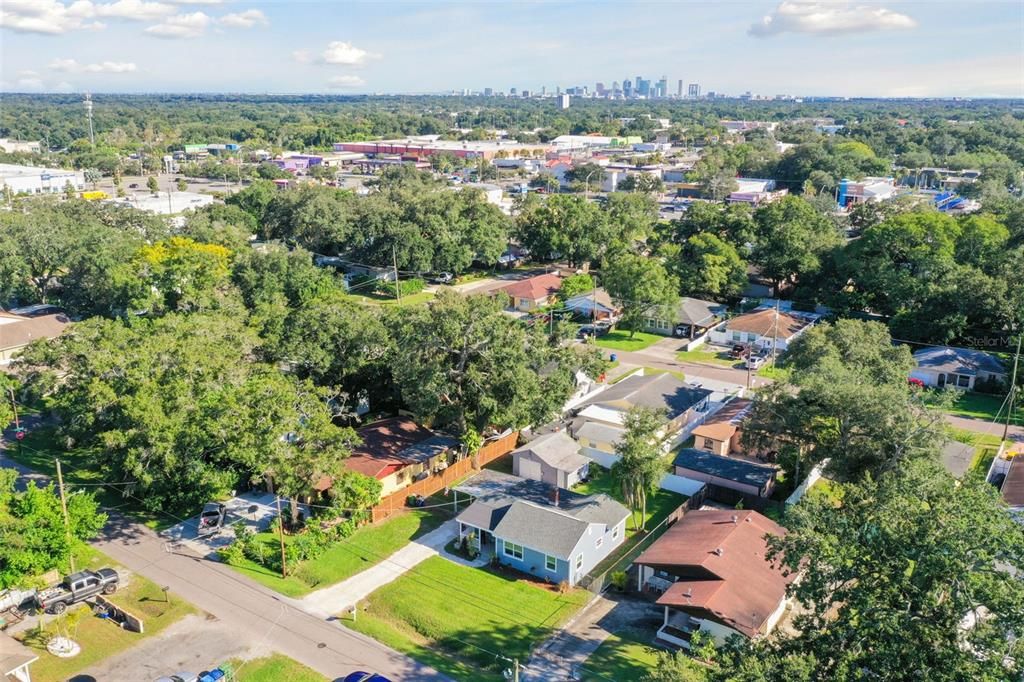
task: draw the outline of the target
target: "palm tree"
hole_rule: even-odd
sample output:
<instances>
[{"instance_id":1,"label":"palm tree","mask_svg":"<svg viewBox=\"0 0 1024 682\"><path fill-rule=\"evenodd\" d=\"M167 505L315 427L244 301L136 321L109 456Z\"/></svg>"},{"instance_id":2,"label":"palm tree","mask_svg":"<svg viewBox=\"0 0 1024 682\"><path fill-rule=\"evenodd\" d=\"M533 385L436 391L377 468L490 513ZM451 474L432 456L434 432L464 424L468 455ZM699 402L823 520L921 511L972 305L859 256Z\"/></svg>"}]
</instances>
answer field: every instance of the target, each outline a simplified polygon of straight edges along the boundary
<instances>
[{"instance_id":1,"label":"palm tree","mask_svg":"<svg viewBox=\"0 0 1024 682\"><path fill-rule=\"evenodd\" d=\"M624 436L616 446L616 453L620 458L611 469L612 478L621 486L623 496L632 513L634 529L645 531L647 494L657 490L659 482L666 472L662 457L662 438L659 434L665 425L664 415L661 411L643 407L635 407L626 415ZM640 512L640 524L636 519L636 512Z\"/></svg>"}]
</instances>

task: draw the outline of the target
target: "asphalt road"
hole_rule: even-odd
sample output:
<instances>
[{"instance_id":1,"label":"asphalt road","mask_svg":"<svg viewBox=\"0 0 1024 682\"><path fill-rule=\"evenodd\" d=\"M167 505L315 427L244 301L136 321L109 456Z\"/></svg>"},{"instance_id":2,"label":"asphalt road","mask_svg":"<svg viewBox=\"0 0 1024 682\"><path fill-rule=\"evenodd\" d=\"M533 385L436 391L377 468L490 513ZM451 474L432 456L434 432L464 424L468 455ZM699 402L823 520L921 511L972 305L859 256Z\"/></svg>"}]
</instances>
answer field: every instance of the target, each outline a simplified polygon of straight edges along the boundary
<instances>
[{"instance_id":1,"label":"asphalt road","mask_svg":"<svg viewBox=\"0 0 1024 682\"><path fill-rule=\"evenodd\" d=\"M348 630L339 624L305 613L291 600L242 576L223 564L203 559L187 550L168 548L163 538L147 527L112 513L102 539L92 544L127 568L150 579L215 617L243 639L255 641L254 656L268 655L272 651L280 652L318 671L333 680L358 670L379 672L392 680L445 680L443 675L361 634ZM125 679L138 680L137 674Z\"/></svg>"}]
</instances>

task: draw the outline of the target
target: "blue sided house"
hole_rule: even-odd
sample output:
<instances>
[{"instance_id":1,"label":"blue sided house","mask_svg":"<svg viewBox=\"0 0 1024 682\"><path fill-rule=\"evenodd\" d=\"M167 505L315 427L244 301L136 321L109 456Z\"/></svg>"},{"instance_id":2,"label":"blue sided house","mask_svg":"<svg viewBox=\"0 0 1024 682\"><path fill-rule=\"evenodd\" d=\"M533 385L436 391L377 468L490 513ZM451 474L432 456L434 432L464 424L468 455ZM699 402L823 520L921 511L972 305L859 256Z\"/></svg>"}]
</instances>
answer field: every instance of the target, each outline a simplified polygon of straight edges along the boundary
<instances>
[{"instance_id":1,"label":"blue sided house","mask_svg":"<svg viewBox=\"0 0 1024 682\"><path fill-rule=\"evenodd\" d=\"M484 470L455 489L472 497L474 501L457 517L460 541L465 538L482 552L492 552L501 563L540 579L555 583L567 582L572 587L623 542L629 509L605 494L583 495L554 487L542 481L525 479L495 471Z\"/></svg>"}]
</instances>

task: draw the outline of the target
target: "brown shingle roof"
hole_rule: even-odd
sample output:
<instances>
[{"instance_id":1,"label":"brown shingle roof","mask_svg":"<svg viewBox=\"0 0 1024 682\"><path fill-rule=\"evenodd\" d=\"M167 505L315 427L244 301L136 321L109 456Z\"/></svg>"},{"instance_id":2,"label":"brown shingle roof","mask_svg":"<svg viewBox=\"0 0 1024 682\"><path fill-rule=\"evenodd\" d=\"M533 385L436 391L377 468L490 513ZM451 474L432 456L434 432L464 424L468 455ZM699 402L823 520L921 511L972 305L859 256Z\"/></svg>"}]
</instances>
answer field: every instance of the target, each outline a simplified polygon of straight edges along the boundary
<instances>
[{"instance_id":1,"label":"brown shingle roof","mask_svg":"<svg viewBox=\"0 0 1024 682\"><path fill-rule=\"evenodd\" d=\"M1011 460L1009 468L1000 490L1004 500L1010 507L1020 507L1024 506L1024 454L1017 455Z\"/></svg>"},{"instance_id":2,"label":"brown shingle roof","mask_svg":"<svg viewBox=\"0 0 1024 682\"><path fill-rule=\"evenodd\" d=\"M781 339L788 339L809 325L809 321L796 317L785 312L778 312L770 307L737 316L726 323L727 330L756 334L760 336L772 336L777 335Z\"/></svg>"},{"instance_id":3,"label":"brown shingle roof","mask_svg":"<svg viewBox=\"0 0 1024 682\"><path fill-rule=\"evenodd\" d=\"M498 289L516 299L522 298L533 300L545 299L553 295L561 288L562 278L557 275L549 273L518 281Z\"/></svg>"},{"instance_id":4,"label":"brown shingle roof","mask_svg":"<svg viewBox=\"0 0 1024 682\"><path fill-rule=\"evenodd\" d=\"M745 399L734 399L717 412L707 421L693 430L692 435L705 437L719 441L726 441L732 438L742 420L750 409L752 401Z\"/></svg>"},{"instance_id":5,"label":"brown shingle roof","mask_svg":"<svg viewBox=\"0 0 1024 682\"><path fill-rule=\"evenodd\" d=\"M357 429L357 433L363 442L354 449L350 457L344 461L345 469L380 479L408 464L408 460L398 455L405 449L434 437L434 433L428 429L415 423L411 418L401 416L381 420ZM333 482L330 477L324 477L314 486L318 490L328 490Z\"/></svg>"},{"instance_id":6,"label":"brown shingle roof","mask_svg":"<svg viewBox=\"0 0 1024 682\"><path fill-rule=\"evenodd\" d=\"M785 529L757 512L749 511L692 511L677 522L637 559L636 563L661 569L681 577L659 599L657 603L700 613L719 621L751 637L756 636L784 598L787 585L795 579L794 573L786 576L768 561L766 535L785 536Z\"/></svg>"},{"instance_id":7,"label":"brown shingle roof","mask_svg":"<svg viewBox=\"0 0 1024 682\"><path fill-rule=\"evenodd\" d=\"M70 323L69 317L62 313L54 314L37 317L25 317L8 313L0 313L0 350L17 349L41 338L46 339L58 337Z\"/></svg>"}]
</instances>

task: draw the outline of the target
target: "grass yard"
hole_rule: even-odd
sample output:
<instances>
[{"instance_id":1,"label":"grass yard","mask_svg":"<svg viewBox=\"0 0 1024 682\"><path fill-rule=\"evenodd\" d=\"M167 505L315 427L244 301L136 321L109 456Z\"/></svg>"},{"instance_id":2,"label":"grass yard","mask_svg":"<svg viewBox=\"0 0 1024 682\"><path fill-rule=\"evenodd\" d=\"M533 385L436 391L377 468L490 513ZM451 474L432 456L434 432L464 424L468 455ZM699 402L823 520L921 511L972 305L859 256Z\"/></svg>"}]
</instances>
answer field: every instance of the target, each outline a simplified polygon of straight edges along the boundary
<instances>
[{"instance_id":1,"label":"grass yard","mask_svg":"<svg viewBox=\"0 0 1024 682\"><path fill-rule=\"evenodd\" d=\"M693 362L711 364L727 367L739 367L741 361L730 357L727 350L717 351L703 346L695 350L689 351L681 351L676 354L678 362Z\"/></svg>"},{"instance_id":2,"label":"grass yard","mask_svg":"<svg viewBox=\"0 0 1024 682\"><path fill-rule=\"evenodd\" d=\"M835 507L839 507L842 505L843 493L842 485L835 481L825 478L820 478L807 490L807 497L812 498L821 499L830 503Z\"/></svg>"},{"instance_id":3,"label":"grass yard","mask_svg":"<svg viewBox=\"0 0 1024 682\"><path fill-rule=\"evenodd\" d=\"M967 391L963 391L948 413L956 416L984 420L989 422L996 421L1005 424L1006 410L1004 403L1005 397ZM1018 405L1015 409L1010 421L1014 425L1024 426L1024 405Z\"/></svg>"},{"instance_id":4,"label":"grass yard","mask_svg":"<svg viewBox=\"0 0 1024 682\"><path fill-rule=\"evenodd\" d=\"M499 682L507 662L496 659L496 653L525 662L532 648L541 643L589 601L593 594L585 590L573 589L561 595L556 589L536 584L526 579L457 564L440 557L431 557L398 579L380 588L368 597L354 623L348 614L339 615L340 622L428 665L457 680Z\"/></svg>"},{"instance_id":5,"label":"grass yard","mask_svg":"<svg viewBox=\"0 0 1024 682\"><path fill-rule=\"evenodd\" d=\"M16 636L36 651L40 659L31 665L32 679L42 682L57 682L74 676L77 672L138 644L142 639L154 636L176 621L196 611L191 605L171 594L167 598L158 585L135 573L128 579L128 583L110 597L111 601L144 621L145 634L137 634L121 629L111 622L97 618L85 607L70 609L69 613L84 609L77 627L71 627L69 635L82 647L81 654L69 659L59 658L48 653L45 648L46 638L33 628ZM113 561L101 553L92 550L81 555L77 569L116 566ZM56 618L47 616L48 628L54 629Z\"/></svg>"},{"instance_id":6,"label":"grass yard","mask_svg":"<svg viewBox=\"0 0 1024 682\"><path fill-rule=\"evenodd\" d=\"M792 373L791 369L783 366L766 364L757 371L757 376L768 378L774 381L784 381L789 379Z\"/></svg>"},{"instance_id":7,"label":"grass yard","mask_svg":"<svg viewBox=\"0 0 1024 682\"><path fill-rule=\"evenodd\" d=\"M976 472L984 475L988 470L1002 443L1000 436L993 434L988 434L950 427L949 431L954 440L974 447L974 451L969 468L969 472Z\"/></svg>"},{"instance_id":8,"label":"grass yard","mask_svg":"<svg viewBox=\"0 0 1024 682\"><path fill-rule=\"evenodd\" d=\"M659 649L651 646L639 632L625 631L609 636L583 664L580 678L585 682L604 682L608 680L623 682L642 679L652 672L657 662Z\"/></svg>"},{"instance_id":9,"label":"grass yard","mask_svg":"<svg viewBox=\"0 0 1024 682\"><path fill-rule=\"evenodd\" d=\"M596 338L595 344L600 347L612 350L625 351L637 351L642 350L665 338L663 336L637 331L631 336L629 330L620 330L616 329L611 331L607 334Z\"/></svg>"},{"instance_id":10,"label":"grass yard","mask_svg":"<svg viewBox=\"0 0 1024 682\"><path fill-rule=\"evenodd\" d=\"M446 518L442 515L420 510L401 513L379 524L363 526L347 539L336 544L315 560L305 562L290 576L283 578L277 573L257 563L247 560L233 569L288 597L301 597L315 590L337 583L378 563L414 539L440 526ZM256 536L263 543L268 553L278 553L280 549L278 535L264 531Z\"/></svg>"},{"instance_id":11,"label":"grass yard","mask_svg":"<svg viewBox=\"0 0 1024 682\"><path fill-rule=\"evenodd\" d=\"M274 654L268 657L255 659L247 661L233 660L228 664L235 676L231 677L232 682L330 682L330 680L312 669L288 657L278 654Z\"/></svg>"},{"instance_id":12,"label":"grass yard","mask_svg":"<svg viewBox=\"0 0 1024 682\"><path fill-rule=\"evenodd\" d=\"M422 304L434 299L434 294L427 291L422 291L417 293L409 295L403 295L401 300L375 293L369 293L353 294L349 296L359 303L388 306L409 306Z\"/></svg>"}]
</instances>

